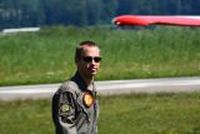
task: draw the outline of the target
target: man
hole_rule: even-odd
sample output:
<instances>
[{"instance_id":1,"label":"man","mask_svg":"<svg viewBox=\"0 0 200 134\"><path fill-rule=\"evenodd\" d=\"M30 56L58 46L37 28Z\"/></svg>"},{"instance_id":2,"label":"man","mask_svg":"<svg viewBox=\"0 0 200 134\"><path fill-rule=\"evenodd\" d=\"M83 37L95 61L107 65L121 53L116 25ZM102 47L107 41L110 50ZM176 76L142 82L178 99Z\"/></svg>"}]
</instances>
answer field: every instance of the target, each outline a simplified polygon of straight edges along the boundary
<instances>
[{"instance_id":1,"label":"man","mask_svg":"<svg viewBox=\"0 0 200 134\"><path fill-rule=\"evenodd\" d=\"M101 58L100 54L100 50L96 43L91 41L82 41L76 49L75 57L75 61L77 69L76 74L69 80L63 83L53 97L52 102L52 115L56 130L56 134L97 134L97 124L98 108L98 104L96 96L96 91L94 83L94 77L97 73L99 69Z\"/></svg>"}]
</instances>

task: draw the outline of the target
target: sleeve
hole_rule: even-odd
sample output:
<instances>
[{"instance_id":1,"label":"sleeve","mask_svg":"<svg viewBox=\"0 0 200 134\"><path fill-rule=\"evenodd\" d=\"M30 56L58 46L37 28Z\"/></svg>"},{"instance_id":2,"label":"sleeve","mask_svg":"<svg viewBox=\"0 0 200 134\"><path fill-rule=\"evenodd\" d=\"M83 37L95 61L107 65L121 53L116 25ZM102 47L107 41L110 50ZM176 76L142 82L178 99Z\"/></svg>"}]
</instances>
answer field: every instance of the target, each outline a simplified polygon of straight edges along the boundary
<instances>
[{"instance_id":1,"label":"sleeve","mask_svg":"<svg viewBox=\"0 0 200 134\"><path fill-rule=\"evenodd\" d=\"M75 122L75 112L76 108L75 103L75 99L72 93L68 91L65 92L56 94L55 94L52 101L52 113L53 119L55 126L56 130L56 134L77 134L77 132Z\"/></svg>"}]
</instances>

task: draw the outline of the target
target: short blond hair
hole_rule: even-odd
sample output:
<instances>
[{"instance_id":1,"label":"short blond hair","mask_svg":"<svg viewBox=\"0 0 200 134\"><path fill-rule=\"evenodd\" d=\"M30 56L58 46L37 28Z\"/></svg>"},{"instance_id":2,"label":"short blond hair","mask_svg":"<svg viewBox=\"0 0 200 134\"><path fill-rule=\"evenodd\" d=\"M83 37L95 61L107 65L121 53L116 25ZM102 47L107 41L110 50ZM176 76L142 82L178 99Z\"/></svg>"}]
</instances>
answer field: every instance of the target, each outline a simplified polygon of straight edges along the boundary
<instances>
[{"instance_id":1,"label":"short blond hair","mask_svg":"<svg viewBox=\"0 0 200 134\"><path fill-rule=\"evenodd\" d=\"M81 55L84 49L83 50L83 46L95 47L99 48L98 45L93 41L88 40L80 42L80 44L76 47L75 56L75 62L76 62L81 59Z\"/></svg>"}]
</instances>

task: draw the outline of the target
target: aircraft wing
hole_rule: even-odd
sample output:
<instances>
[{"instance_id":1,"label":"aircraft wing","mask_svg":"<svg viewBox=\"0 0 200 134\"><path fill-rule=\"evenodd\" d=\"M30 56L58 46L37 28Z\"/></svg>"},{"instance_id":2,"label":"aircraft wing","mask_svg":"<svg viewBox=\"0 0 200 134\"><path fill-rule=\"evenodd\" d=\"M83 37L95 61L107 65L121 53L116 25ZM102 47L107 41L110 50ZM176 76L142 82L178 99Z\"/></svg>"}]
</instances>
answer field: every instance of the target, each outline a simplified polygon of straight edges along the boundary
<instances>
[{"instance_id":1,"label":"aircraft wing","mask_svg":"<svg viewBox=\"0 0 200 134\"><path fill-rule=\"evenodd\" d=\"M158 24L161 25L169 25L186 26L200 26L200 16L160 16L138 15L122 15L115 17L112 21L113 23L120 26L125 25L145 26L154 25Z\"/></svg>"}]
</instances>

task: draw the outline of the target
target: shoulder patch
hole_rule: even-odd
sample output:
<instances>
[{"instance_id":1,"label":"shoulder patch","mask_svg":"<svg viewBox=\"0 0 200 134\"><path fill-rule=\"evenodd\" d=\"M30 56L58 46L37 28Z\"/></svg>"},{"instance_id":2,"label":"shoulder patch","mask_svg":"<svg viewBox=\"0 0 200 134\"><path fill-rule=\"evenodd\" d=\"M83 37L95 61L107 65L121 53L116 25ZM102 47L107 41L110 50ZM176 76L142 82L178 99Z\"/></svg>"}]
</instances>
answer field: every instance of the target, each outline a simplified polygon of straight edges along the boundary
<instances>
[{"instance_id":1,"label":"shoulder patch","mask_svg":"<svg viewBox=\"0 0 200 134\"><path fill-rule=\"evenodd\" d=\"M60 115L65 116L69 115L71 112L71 106L69 104L65 103L63 105L62 103L59 107L59 111Z\"/></svg>"},{"instance_id":2,"label":"shoulder patch","mask_svg":"<svg viewBox=\"0 0 200 134\"><path fill-rule=\"evenodd\" d=\"M62 112L69 112L70 108L70 105L68 104L62 104L60 108Z\"/></svg>"}]
</instances>

